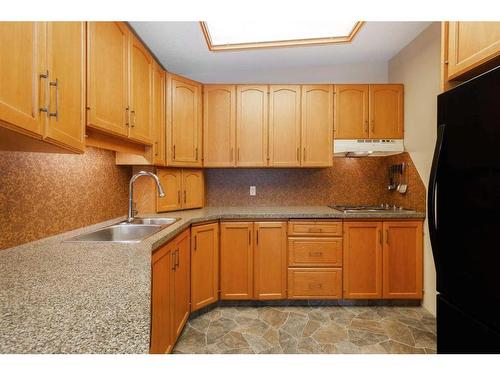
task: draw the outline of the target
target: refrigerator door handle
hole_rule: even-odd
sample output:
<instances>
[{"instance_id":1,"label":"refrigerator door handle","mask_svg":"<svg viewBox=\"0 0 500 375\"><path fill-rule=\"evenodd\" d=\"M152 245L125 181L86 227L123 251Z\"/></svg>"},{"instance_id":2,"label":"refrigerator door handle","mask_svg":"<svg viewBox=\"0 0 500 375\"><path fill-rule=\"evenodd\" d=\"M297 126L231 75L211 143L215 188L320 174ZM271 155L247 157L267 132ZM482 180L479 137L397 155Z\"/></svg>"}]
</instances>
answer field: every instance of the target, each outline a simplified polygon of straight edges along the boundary
<instances>
[{"instance_id":1,"label":"refrigerator door handle","mask_svg":"<svg viewBox=\"0 0 500 375\"><path fill-rule=\"evenodd\" d=\"M438 126L436 146L435 149L432 165L430 176L428 192L428 200L429 230L431 245L434 253L437 248L438 220L436 206L436 201L438 178L438 171L440 162L441 150L442 148L445 130L445 123Z\"/></svg>"}]
</instances>

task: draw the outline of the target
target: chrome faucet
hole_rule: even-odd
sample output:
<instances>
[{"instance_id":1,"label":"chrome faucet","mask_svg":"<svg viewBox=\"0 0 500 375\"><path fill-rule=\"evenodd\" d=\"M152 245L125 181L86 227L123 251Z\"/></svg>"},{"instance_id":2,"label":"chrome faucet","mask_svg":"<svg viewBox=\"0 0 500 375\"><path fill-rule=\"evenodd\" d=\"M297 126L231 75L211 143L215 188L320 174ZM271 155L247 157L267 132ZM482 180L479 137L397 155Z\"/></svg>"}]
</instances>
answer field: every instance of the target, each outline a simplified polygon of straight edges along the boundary
<instances>
[{"instance_id":1,"label":"chrome faucet","mask_svg":"<svg viewBox=\"0 0 500 375\"><path fill-rule=\"evenodd\" d=\"M165 194L163 188L157 175L151 172L144 171L140 171L131 177L129 184L129 198L128 213L127 222L129 223L134 220L133 203L133 185L135 181L138 178L142 176L148 176L152 177L155 181L158 189L159 196L164 198Z\"/></svg>"}]
</instances>

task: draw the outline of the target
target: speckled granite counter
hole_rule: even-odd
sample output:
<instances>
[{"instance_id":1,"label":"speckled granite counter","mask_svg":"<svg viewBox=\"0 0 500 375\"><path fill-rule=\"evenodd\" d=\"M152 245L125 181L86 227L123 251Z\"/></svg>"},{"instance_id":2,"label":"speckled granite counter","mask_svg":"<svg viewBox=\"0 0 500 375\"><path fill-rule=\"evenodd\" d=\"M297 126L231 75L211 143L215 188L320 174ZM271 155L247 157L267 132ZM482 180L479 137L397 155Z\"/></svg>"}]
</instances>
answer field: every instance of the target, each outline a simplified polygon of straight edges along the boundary
<instances>
[{"instance_id":1,"label":"speckled granite counter","mask_svg":"<svg viewBox=\"0 0 500 375\"><path fill-rule=\"evenodd\" d=\"M0 252L0 353L145 353L149 352L150 310L151 252L174 237L192 224L217 219L368 219L423 219L426 214L418 212L412 213L386 212L345 214L322 205L299 207L211 207L194 210L173 212L158 216L180 217L179 221L138 244L90 243L61 243L66 239L125 219L120 218L5 250Z\"/></svg>"}]
</instances>

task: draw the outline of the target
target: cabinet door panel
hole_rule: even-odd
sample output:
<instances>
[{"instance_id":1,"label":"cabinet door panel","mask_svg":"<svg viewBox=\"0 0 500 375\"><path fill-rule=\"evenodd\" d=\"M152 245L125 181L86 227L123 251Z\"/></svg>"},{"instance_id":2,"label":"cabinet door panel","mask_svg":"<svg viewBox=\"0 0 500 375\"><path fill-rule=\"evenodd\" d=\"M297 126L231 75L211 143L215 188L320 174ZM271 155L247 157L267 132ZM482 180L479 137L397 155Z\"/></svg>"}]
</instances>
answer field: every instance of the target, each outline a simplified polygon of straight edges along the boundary
<instances>
[{"instance_id":1,"label":"cabinet door panel","mask_svg":"<svg viewBox=\"0 0 500 375\"><path fill-rule=\"evenodd\" d=\"M252 241L253 223L247 222L223 222L220 226L221 230L220 259L220 274L221 300L246 300L253 299L253 248Z\"/></svg>"},{"instance_id":2,"label":"cabinet door panel","mask_svg":"<svg viewBox=\"0 0 500 375\"><path fill-rule=\"evenodd\" d=\"M343 282L344 291L343 295L345 299L377 299L382 298L382 222L344 222L344 252L343 256L344 284Z\"/></svg>"},{"instance_id":3,"label":"cabinet door panel","mask_svg":"<svg viewBox=\"0 0 500 375\"><path fill-rule=\"evenodd\" d=\"M188 229L174 239L173 244L172 251L176 252L175 259L174 284L173 295L174 293L173 324L173 332L175 340L179 337L189 316L190 308L190 233Z\"/></svg>"},{"instance_id":4,"label":"cabinet door panel","mask_svg":"<svg viewBox=\"0 0 500 375\"><path fill-rule=\"evenodd\" d=\"M211 167L229 167L235 165L236 120L236 87L233 85L204 85L204 101L203 112L204 130L203 134L204 142L204 166Z\"/></svg>"},{"instance_id":5,"label":"cabinet door panel","mask_svg":"<svg viewBox=\"0 0 500 375\"><path fill-rule=\"evenodd\" d=\"M166 161L165 145L166 139L165 130L166 132L165 91L165 73L158 64L154 64L153 75L153 139L154 137L153 149L154 165L165 165Z\"/></svg>"},{"instance_id":6,"label":"cabinet door panel","mask_svg":"<svg viewBox=\"0 0 500 375\"><path fill-rule=\"evenodd\" d=\"M311 167L322 167L331 166L333 163L333 85L302 85L302 147L302 166Z\"/></svg>"},{"instance_id":7,"label":"cabinet door panel","mask_svg":"<svg viewBox=\"0 0 500 375\"><path fill-rule=\"evenodd\" d=\"M152 144L152 74L153 60L150 54L142 44L135 36L131 36L130 41L130 129L129 137L142 143Z\"/></svg>"},{"instance_id":8,"label":"cabinet door panel","mask_svg":"<svg viewBox=\"0 0 500 375\"><path fill-rule=\"evenodd\" d=\"M47 50L49 77L52 83L58 86L50 86L50 112L57 115L49 117L44 136L48 141L65 146L80 152L84 152L85 115L85 22L48 22L47 29Z\"/></svg>"},{"instance_id":9,"label":"cabinet door panel","mask_svg":"<svg viewBox=\"0 0 500 375\"><path fill-rule=\"evenodd\" d=\"M129 31L126 25L120 22L88 22L88 26L87 103L89 107L87 115L87 125L108 132L128 137L128 115L127 111L128 103L129 75Z\"/></svg>"},{"instance_id":10,"label":"cabinet door panel","mask_svg":"<svg viewBox=\"0 0 500 375\"><path fill-rule=\"evenodd\" d=\"M403 138L403 119L404 115L403 96L403 85L397 84L382 84L380 85L370 85L369 105L370 119L370 138L377 139L399 139Z\"/></svg>"},{"instance_id":11,"label":"cabinet door panel","mask_svg":"<svg viewBox=\"0 0 500 375\"><path fill-rule=\"evenodd\" d=\"M46 74L45 53L45 42L46 24L42 22L0 22L0 121L7 123L15 129L20 130L32 135L37 135L41 138L43 126L46 116L39 111L40 107L45 107L45 91L48 78L40 78L40 74Z\"/></svg>"},{"instance_id":12,"label":"cabinet door panel","mask_svg":"<svg viewBox=\"0 0 500 375\"><path fill-rule=\"evenodd\" d=\"M448 79L454 79L474 68L500 55L500 22L463 22L456 21L449 22L448 37Z\"/></svg>"},{"instance_id":13,"label":"cabinet door panel","mask_svg":"<svg viewBox=\"0 0 500 375\"><path fill-rule=\"evenodd\" d=\"M254 294L254 298L261 300L278 299L286 299L287 261L286 222L258 222L254 224L255 237L254 260L254 283L255 287Z\"/></svg>"},{"instance_id":14,"label":"cabinet door panel","mask_svg":"<svg viewBox=\"0 0 500 375\"><path fill-rule=\"evenodd\" d=\"M183 192L182 203L182 207L186 209L191 208L198 208L203 207L204 203L204 179L202 170L194 170L184 169L182 172L182 186Z\"/></svg>"},{"instance_id":15,"label":"cabinet door panel","mask_svg":"<svg viewBox=\"0 0 500 375\"><path fill-rule=\"evenodd\" d=\"M170 82L170 118L169 130L171 149L171 160L169 164L176 166L201 166L201 151L200 147L201 135L201 116L200 95L200 86L186 82L186 81L171 77Z\"/></svg>"},{"instance_id":16,"label":"cabinet door panel","mask_svg":"<svg viewBox=\"0 0 500 375\"><path fill-rule=\"evenodd\" d=\"M368 122L368 109L369 85L351 85L335 85L334 121L334 139L363 139L369 137Z\"/></svg>"},{"instance_id":17,"label":"cabinet door panel","mask_svg":"<svg viewBox=\"0 0 500 375\"><path fill-rule=\"evenodd\" d=\"M151 342L150 353L155 354L161 354L168 353L172 350L173 343L172 324L173 310L172 312L173 305L172 292L174 288L173 271L174 261L171 250L171 245L167 244L154 252L152 262L151 313Z\"/></svg>"},{"instance_id":18,"label":"cabinet door panel","mask_svg":"<svg viewBox=\"0 0 500 375\"><path fill-rule=\"evenodd\" d=\"M191 312L195 311L203 307L218 301L219 283L219 248L218 223L214 223L192 227L191 234L192 241L191 246Z\"/></svg>"},{"instance_id":19,"label":"cabinet door panel","mask_svg":"<svg viewBox=\"0 0 500 375\"><path fill-rule=\"evenodd\" d=\"M268 104L267 85L253 86L244 86L237 86L237 133L236 135L237 149L236 165L250 167L267 166L268 114Z\"/></svg>"},{"instance_id":20,"label":"cabinet door panel","mask_svg":"<svg viewBox=\"0 0 500 375\"><path fill-rule=\"evenodd\" d=\"M421 299L423 283L422 226L422 221L403 221L401 222L384 222L383 278L383 299Z\"/></svg>"},{"instance_id":21,"label":"cabinet door panel","mask_svg":"<svg viewBox=\"0 0 500 375\"><path fill-rule=\"evenodd\" d=\"M279 167L300 166L300 130L301 128L300 107L301 94L300 85L270 85L269 108L269 165Z\"/></svg>"},{"instance_id":22,"label":"cabinet door panel","mask_svg":"<svg viewBox=\"0 0 500 375\"><path fill-rule=\"evenodd\" d=\"M165 197L161 198L156 194L156 202L157 212L171 211L181 209L181 187L182 181L181 170L171 169L158 169L157 174L159 178L165 193Z\"/></svg>"}]
</instances>

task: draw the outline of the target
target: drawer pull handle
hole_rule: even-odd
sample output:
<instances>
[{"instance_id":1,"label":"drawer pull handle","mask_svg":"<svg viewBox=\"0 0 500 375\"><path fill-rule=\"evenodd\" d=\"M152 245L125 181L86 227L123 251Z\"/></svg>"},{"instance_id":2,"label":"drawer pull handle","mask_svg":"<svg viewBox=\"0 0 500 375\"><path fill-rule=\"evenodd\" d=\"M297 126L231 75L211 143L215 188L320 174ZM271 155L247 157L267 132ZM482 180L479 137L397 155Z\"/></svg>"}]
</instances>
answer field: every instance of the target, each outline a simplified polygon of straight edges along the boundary
<instances>
[{"instance_id":1,"label":"drawer pull handle","mask_svg":"<svg viewBox=\"0 0 500 375\"><path fill-rule=\"evenodd\" d=\"M323 252L319 251L315 251L317 252L309 252L309 255L313 257L315 257L322 256L323 254Z\"/></svg>"},{"instance_id":2,"label":"drawer pull handle","mask_svg":"<svg viewBox=\"0 0 500 375\"><path fill-rule=\"evenodd\" d=\"M309 228L309 232L314 233L320 233L322 232L322 228Z\"/></svg>"},{"instance_id":3,"label":"drawer pull handle","mask_svg":"<svg viewBox=\"0 0 500 375\"><path fill-rule=\"evenodd\" d=\"M322 283L309 283L309 289L321 289L322 287Z\"/></svg>"}]
</instances>

